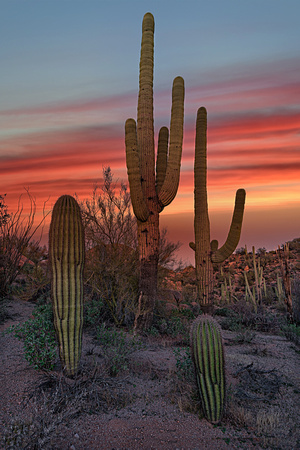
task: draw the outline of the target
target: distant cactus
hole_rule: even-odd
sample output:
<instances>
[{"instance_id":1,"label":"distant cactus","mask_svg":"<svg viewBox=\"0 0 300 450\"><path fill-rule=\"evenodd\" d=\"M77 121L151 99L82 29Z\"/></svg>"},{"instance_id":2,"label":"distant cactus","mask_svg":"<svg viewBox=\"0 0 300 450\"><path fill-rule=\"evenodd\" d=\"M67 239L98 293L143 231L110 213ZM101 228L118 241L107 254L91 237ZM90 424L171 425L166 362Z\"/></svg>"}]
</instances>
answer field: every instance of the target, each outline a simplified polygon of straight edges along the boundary
<instances>
[{"instance_id":1,"label":"distant cactus","mask_svg":"<svg viewBox=\"0 0 300 450\"><path fill-rule=\"evenodd\" d=\"M293 321L294 312L293 309L293 304L291 290L291 282L289 262L289 243L285 243L283 250L278 245L278 249L276 252L278 256L280 263L282 278L285 293L284 300L286 304L289 317Z\"/></svg>"},{"instance_id":2,"label":"distant cactus","mask_svg":"<svg viewBox=\"0 0 300 450\"><path fill-rule=\"evenodd\" d=\"M75 376L81 356L82 338L83 314L83 278L84 256L84 234L81 217L80 209L75 199L67 194L59 198L55 204L53 210L49 233L49 255L51 263L52 279L52 300L54 316L54 324L59 346L59 354L63 368L67 376Z\"/></svg>"},{"instance_id":3,"label":"distant cactus","mask_svg":"<svg viewBox=\"0 0 300 450\"><path fill-rule=\"evenodd\" d=\"M157 276L159 241L159 214L175 197L178 189L180 170L183 135L184 105L184 82L182 78L178 77L174 79L172 93L172 105L170 131L170 141L167 127L162 127L159 133L155 176L155 156L153 106L153 77L154 55L154 19L152 13L148 13L143 17L139 86L139 92L137 116L137 123L131 118L126 121L125 128L126 160L131 198L134 212L137 219L140 268L139 290L141 294L138 314L136 315L135 330L139 331L149 328L152 322L154 307L157 295Z\"/></svg>"},{"instance_id":4,"label":"distant cactus","mask_svg":"<svg viewBox=\"0 0 300 450\"><path fill-rule=\"evenodd\" d=\"M255 312L257 313L257 309L258 305L261 305L264 296L266 299L267 294L266 283L265 279L263 275L263 268L260 263L260 256L256 262L256 259L255 247L253 245L252 249L253 269L255 284L251 291L246 271L244 269L245 287L245 297L247 302L250 299L253 304Z\"/></svg>"},{"instance_id":5,"label":"distant cactus","mask_svg":"<svg viewBox=\"0 0 300 450\"><path fill-rule=\"evenodd\" d=\"M276 298L280 301L284 301L285 297L283 290L282 283L282 278L278 276L280 275L277 272L277 286L275 286L275 292Z\"/></svg>"},{"instance_id":6,"label":"distant cactus","mask_svg":"<svg viewBox=\"0 0 300 450\"><path fill-rule=\"evenodd\" d=\"M202 407L205 418L212 423L218 423L222 418L225 405L226 384L225 375L225 369L224 352L221 331L219 326L215 319L208 315L201 315L192 324L190 338L192 359L194 364L196 378Z\"/></svg>"},{"instance_id":7,"label":"distant cactus","mask_svg":"<svg viewBox=\"0 0 300 450\"><path fill-rule=\"evenodd\" d=\"M197 112L196 131L195 154L194 177L195 188L194 193L195 214L194 219L195 242L191 242L190 246L195 252L195 259L197 286L197 292L198 300L204 312L210 312L212 308L213 278L213 263L220 263L230 256L236 248L238 244L240 236L244 209L245 197L245 189L239 189L236 193L235 206L230 229L227 239L224 245L218 249L218 241L214 240L210 242L210 227L208 211L207 192L207 113L205 107L200 107Z\"/></svg>"}]
</instances>

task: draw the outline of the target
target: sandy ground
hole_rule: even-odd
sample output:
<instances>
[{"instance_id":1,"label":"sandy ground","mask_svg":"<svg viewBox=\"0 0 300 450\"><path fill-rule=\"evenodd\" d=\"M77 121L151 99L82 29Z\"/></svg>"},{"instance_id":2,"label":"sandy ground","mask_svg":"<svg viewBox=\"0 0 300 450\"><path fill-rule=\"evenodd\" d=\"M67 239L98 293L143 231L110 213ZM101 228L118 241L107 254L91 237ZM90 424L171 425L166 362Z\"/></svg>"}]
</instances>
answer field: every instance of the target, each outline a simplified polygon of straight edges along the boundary
<instances>
[{"instance_id":1,"label":"sandy ground","mask_svg":"<svg viewBox=\"0 0 300 450\"><path fill-rule=\"evenodd\" d=\"M300 367L299 348L281 336L257 333L240 340L236 333L224 331L228 395L226 414L220 425L214 426L201 417L194 381L179 379L172 342L152 339L146 340L143 348L135 351L130 355L128 365L114 377L109 375L102 347L90 335L84 334L81 376L76 380L65 380L58 369L48 376L31 368L24 358L22 343L12 336L0 334L1 363L0 372L0 389L1 407L0 414L1 448L57 449L236 449L266 448L291 450L300 448ZM33 304L15 301L8 307L12 318L0 326L1 331L10 326L28 319L34 308Z\"/></svg>"}]
</instances>

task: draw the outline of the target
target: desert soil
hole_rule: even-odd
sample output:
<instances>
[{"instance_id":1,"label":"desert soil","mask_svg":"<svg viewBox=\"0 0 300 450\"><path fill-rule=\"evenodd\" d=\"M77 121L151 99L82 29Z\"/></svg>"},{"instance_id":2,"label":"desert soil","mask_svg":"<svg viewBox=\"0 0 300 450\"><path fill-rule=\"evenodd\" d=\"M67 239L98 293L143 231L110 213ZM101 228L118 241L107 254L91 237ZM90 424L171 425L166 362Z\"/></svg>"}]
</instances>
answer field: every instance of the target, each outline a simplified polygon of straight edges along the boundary
<instances>
[{"instance_id":1,"label":"desert soil","mask_svg":"<svg viewBox=\"0 0 300 450\"><path fill-rule=\"evenodd\" d=\"M281 336L258 333L242 338L233 332L223 331L227 367L227 379L228 397L226 413L220 425L214 426L202 418L196 396L193 381L180 379L176 370L176 358L173 351L174 341L146 338L144 347L132 353L129 366L112 378L106 371L101 347L90 334L84 334L81 376L76 380L66 380L58 370L46 375L31 368L25 360L22 343L12 336L0 333L1 365L0 396L1 400L0 425L2 448L55 449L209 449L300 449L300 377L299 348ZM0 331L14 324L25 321L31 316L34 305L16 300L10 304L9 311L11 318L1 325Z\"/></svg>"}]
</instances>

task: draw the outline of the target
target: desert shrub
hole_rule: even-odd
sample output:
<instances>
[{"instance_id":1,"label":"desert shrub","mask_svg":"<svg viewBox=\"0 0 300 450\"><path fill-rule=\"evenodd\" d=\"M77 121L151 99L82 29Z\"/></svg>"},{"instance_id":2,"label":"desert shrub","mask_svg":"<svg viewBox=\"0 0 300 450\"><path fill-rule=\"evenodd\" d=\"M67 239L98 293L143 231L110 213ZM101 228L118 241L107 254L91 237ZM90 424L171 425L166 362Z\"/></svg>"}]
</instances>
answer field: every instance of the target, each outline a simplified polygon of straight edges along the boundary
<instances>
[{"instance_id":1,"label":"desert shrub","mask_svg":"<svg viewBox=\"0 0 300 450\"><path fill-rule=\"evenodd\" d=\"M300 276L298 275L299 276L295 276L292 285L292 295L293 313L293 318L296 324L300 325Z\"/></svg>"},{"instance_id":2,"label":"desert shrub","mask_svg":"<svg viewBox=\"0 0 300 450\"><path fill-rule=\"evenodd\" d=\"M83 223L85 228L86 248L85 282L92 293L92 297L101 299L102 309L116 325L132 325L137 307L139 292L138 286L139 274L139 262L137 242L137 223L132 211L130 195L127 186L121 182L119 188L117 182L114 182L110 167L105 167L103 171L103 186L94 188L91 198L82 201L78 200L82 213ZM162 229L160 238L159 261L160 274L159 279L163 277L164 269L175 264L175 252L179 247L179 243L171 243L167 238L167 231Z\"/></svg>"},{"instance_id":3,"label":"desert shrub","mask_svg":"<svg viewBox=\"0 0 300 450\"><path fill-rule=\"evenodd\" d=\"M246 253L246 248L244 247L240 247L236 249L235 252L236 255L245 255Z\"/></svg>"},{"instance_id":4,"label":"desert shrub","mask_svg":"<svg viewBox=\"0 0 300 450\"><path fill-rule=\"evenodd\" d=\"M6 330L6 333L10 333L15 337L23 342L24 352L25 358L32 367L37 370L53 370L57 356L56 349L57 348L53 323L53 318L52 307L50 303L36 307L33 313L33 318L23 323L11 327Z\"/></svg>"},{"instance_id":5,"label":"desert shrub","mask_svg":"<svg viewBox=\"0 0 300 450\"><path fill-rule=\"evenodd\" d=\"M230 317L233 313L233 311L228 307L223 307L216 309L214 312L215 315L223 317Z\"/></svg>"},{"instance_id":6,"label":"desert shrub","mask_svg":"<svg viewBox=\"0 0 300 450\"><path fill-rule=\"evenodd\" d=\"M116 182L114 182L110 167L103 168L103 187L95 186L91 198L79 202L81 208L86 240L86 257L85 274L86 284L92 292L94 298L99 298L106 306L112 321L117 325L132 323L138 294L138 278L136 224L131 207L130 195L125 184L121 183L119 191Z\"/></svg>"},{"instance_id":7,"label":"desert shrub","mask_svg":"<svg viewBox=\"0 0 300 450\"><path fill-rule=\"evenodd\" d=\"M9 300L6 296L2 296L0 300L0 324L4 323L7 320L12 316L10 315L7 307Z\"/></svg>"},{"instance_id":8,"label":"desert shrub","mask_svg":"<svg viewBox=\"0 0 300 450\"><path fill-rule=\"evenodd\" d=\"M293 240L289 242L289 246L290 250L293 250L300 251L300 238L297 238L293 239Z\"/></svg>"},{"instance_id":9,"label":"desert shrub","mask_svg":"<svg viewBox=\"0 0 300 450\"><path fill-rule=\"evenodd\" d=\"M127 336L124 332L113 327L108 327L104 322L101 325L97 327L96 334L96 339L102 347L102 352L105 359L107 368L110 376L116 377L121 372L128 370L129 366L129 357L132 352L142 348L143 345L137 337L133 337Z\"/></svg>"},{"instance_id":10,"label":"desert shrub","mask_svg":"<svg viewBox=\"0 0 300 450\"><path fill-rule=\"evenodd\" d=\"M28 259L19 270L21 276L15 281L22 280L22 284L17 295L21 300L39 303L45 303L46 299L50 296L50 291L51 287L50 280L50 272L48 262L48 249L44 246L40 246L39 242L31 241L24 251L23 256Z\"/></svg>"},{"instance_id":11,"label":"desert shrub","mask_svg":"<svg viewBox=\"0 0 300 450\"><path fill-rule=\"evenodd\" d=\"M242 344L246 344L251 343L255 336L255 333L252 331L244 328L240 331L237 334L234 339L234 343L238 344L238 345Z\"/></svg>"},{"instance_id":12,"label":"desert shrub","mask_svg":"<svg viewBox=\"0 0 300 450\"><path fill-rule=\"evenodd\" d=\"M194 367L193 364L191 354L190 347L186 347L183 349L179 347L177 347L173 349L173 353L175 357L176 361L176 373L179 379L187 381L194 381L195 377Z\"/></svg>"},{"instance_id":13,"label":"desert shrub","mask_svg":"<svg viewBox=\"0 0 300 450\"><path fill-rule=\"evenodd\" d=\"M235 331L240 331L242 328L242 318L234 311L228 308L220 308L215 311L215 315L218 315L222 317L222 318L219 322L222 329L226 330Z\"/></svg>"},{"instance_id":14,"label":"desert shrub","mask_svg":"<svg viewBox=\"0 0 300 450\"><path fill-rule=\"evenodd\" d=\"M282 318L278 315L263 309L260 309L257 314L250 316L247 322L247 326L254 330L264 332L272 332L277 333L280 329Z\"/></svg>"},{"instance_id":15,"label":"desert shrub","mask_svg":"<svg viewBox=\"0 0 300 450\"><path fill-rule=\"evenodd\" d=\"M184 284L182 288L182 302L185 303L196 302L197 296L197 288L195 284Z\"/></svg>"},{"instance_id":16,"label":"desert shrub","mask_svg":"<svg viewBox=\"0 0 300 450\"><path fill-rule=\"evenodd\" d=\"M289 340L293 342L298 345L300 345L300 326L295 324L285 324L281 326L281 328L282 334Z\"/></svg>"},{"instance_id":17,"label":"desert shrub","mask_svg":"<svg viewBox=\"0 0 300 450\"><path fill-rule=\"evenodd\" d=\"M257 312L254 311L251 305L242 300L235 304L225 308L220 308L216 310L214 314L223 317L219 321L222 328L226 330L241 332L244 328L248 328L252 330L267 332L267 331L278 332L280 329L282 318L274 313L270 312L262 307L258 308Z\"/></svg>"},{"instance_id":18,"label":"desert shrub","mask_svg":"<svg viewBox=\"0 0 300 450\"><path fill-rule=\"evenodd\" d=\"M136 262L136 256L128 249L118 246L112 246L98 245L89 253L87 257L85 274L87 279L86 283L92 294L94 307L98 300L98 306L104 315L104 321L107 317L117 325L125 324L129 325L133 323L137 300L138 286L138 274Z\"/></svg>"},{"instance_id":19,"label":"desert shrub","mask_svg":"<svg viewBox=\"0 0 300 450\"><path fill-rule=\"evenodd\" d=\"M151 328L147 331L147 335L153 336L157 337L162 335L172 337L170 338L176 339L177 343L184 345L188 345L189 341L189 327L190 321L195 317L191 311L185 312L188 310L175 310L170 317L154 316L153 324Z\"/></svg>"},{"instance_id":20,"label":"desert shrub","mask_svg":"<svg viewBox=\"0 0 300 450\"><path fill-rule=\"evenodd\" d=\"M43 226L46 215L44 211L41 219L36 225L35 221L36 205L32 195L27 191L29 203L29 213L26 215L23 214L23 206L21 202L22 196L20 196L18 207L16 212L8 213L6 205L4 203L4 196L0 196L0 298L5 296L9 291L10 287L17 277L20 271L21 261L29 246L31 240L34 235Z\"/></svg>"},{"instance_id":21,"label":"desert shrub","mask_svg":"<svg viewBox=\"0 0 300 450\"><path fill-rule=\"evenodd\" d=\"M94 329L100 325L104 320L109 320L110 316L106 316L105 306L101 297L93 294L84 302L84 315L83 313L84 321L84 327L87 328Z\"/></svg>"},{"instance_id":22,"label":"desert shrub","mask_svg":"<svg viewBox=\"0 0 300 450\"><path fill-rule=\"evenodd\" d=\"M190 321L194 319L195 319L195 315L193 311L190 309L185 309L181 308L183 309L176 309L172 311L171 316L171 317L175 318L179 318L186 324Z\"/></svg>"},{"instance_id":23,"label":"desert shrub","mask_svg":"<svg viewBox=\"0 0 300 450\"><path fill-rule=\"evenodd\" d=\"M25 283L19 287L17 297L22 300L29 301L35 303L40 303L44 300L50 296L51 285L50 282L50 274L41 267L36 266L29 271L22 270L22 274L26 277L24 278Z\"/></svg>"},{"instance_id":24,"label":"desert shrub","mask_svg":"<svg viewBox=\"0 0 300 450\"><path fill-rule=\"evenodd\" d=\"M266 292L263 298L263 303L266 305L273 305L276 300L276 292L274 288L272 286L268 285L266 287Z\"/></svg>"},{"instance_id":25,"label":"desert shrub","mask_svg":"<svg viewBox=\"0 0 300 450\"><path fill-rule=\"evenodd\" d=\"M171 316L168 322L167 331L167 332L170 336L175 337L181 336L183 340L184 341L188 340L189 335L189 331L188 326L186 321L183 321L181 317L175 316Z\"/></svg>"}]
</instances>

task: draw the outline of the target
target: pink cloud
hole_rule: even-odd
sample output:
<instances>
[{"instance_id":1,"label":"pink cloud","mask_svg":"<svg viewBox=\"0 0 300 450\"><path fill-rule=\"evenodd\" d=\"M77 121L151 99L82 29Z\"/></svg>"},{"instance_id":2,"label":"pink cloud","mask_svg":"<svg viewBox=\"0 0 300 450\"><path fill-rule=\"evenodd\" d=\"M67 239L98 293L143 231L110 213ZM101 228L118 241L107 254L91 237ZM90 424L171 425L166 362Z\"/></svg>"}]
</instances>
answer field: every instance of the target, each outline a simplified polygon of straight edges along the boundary
<instances>
[{"instance_id":1,"label":"pink cloud","mask_svg":"<svg viewBox=\"0 0 300 450\"><path fill-rule=\"evenodd\" d=\"M250 201L254 204L266 198L274 204L285 199L294 202L299 198L300 163L299 159L300 137L299 129L300 119L300 106L299 102L300 84L294 75L292 65L280 70L274 65L271 72L255 73L256 67L246 76L238 75L224 78L221 74L211 82L186 89L186 110L184 144L179 192L171 208L179 212L186 204L191 210L193 203L193 172L196 111L203 104L208 108L208 184L210 197L233 206L235 190L241 187L248 189ZM102 166L109 165L126 180L125 148L124 139L124 121L131 116L136 117L137 93L132 93L100 99L90 99L73 102L65 102L0 112L4 137L0 138L0 193L7 193L10 206L16 205L20 193L28 186L40 204L51 195L51 201L64 193L77 194L82 198L90 195L93 185L102 178ZM155 128L157 133L160 125L170 123L171 86L164 90L155 89Z\"/></svg>"},{"instance_id":2,"label":"pink cloud","mask_svg":"<svg viewBox=\"0 0 300 450\"><path fill-rule=\"evenodd\" d=\"M0 116L35 115L46 114L44 115L53 114L74 112L81 113L102 109L106 109L130 106L137 96L134 94L125 94L121 95L119 94L116 96L102 97L90 99L86 99L68 102L64 101L55 103L45 104L38 106L30 106L17 109L9 109L0 111Z\"/></svg>"}]
</instances>

